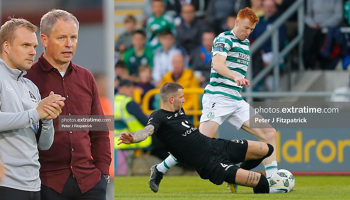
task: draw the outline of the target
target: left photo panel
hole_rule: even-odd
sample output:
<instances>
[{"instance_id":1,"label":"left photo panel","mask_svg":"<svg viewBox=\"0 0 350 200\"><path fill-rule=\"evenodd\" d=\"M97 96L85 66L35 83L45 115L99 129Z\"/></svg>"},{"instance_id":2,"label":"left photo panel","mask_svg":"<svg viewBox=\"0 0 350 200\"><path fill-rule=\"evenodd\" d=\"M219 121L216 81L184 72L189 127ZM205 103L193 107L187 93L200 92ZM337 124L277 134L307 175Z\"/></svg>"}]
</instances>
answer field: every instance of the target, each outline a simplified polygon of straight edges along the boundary
<instances>
[{"instance_id":1,"label":"left photo panel","mask_svg":"<svg viewBox=\"0 0 350 200\"><path fill-rule=\"evenodd\" d=\"M93 199L110 200L114 199L114 169L112 164L114 156L114 131L113 112L114 80L114 66L113 0L77 0L73 1L65 0L0 0L0 126L0 200L45 200L78 199Z\"/></svg>"}]
</instances>

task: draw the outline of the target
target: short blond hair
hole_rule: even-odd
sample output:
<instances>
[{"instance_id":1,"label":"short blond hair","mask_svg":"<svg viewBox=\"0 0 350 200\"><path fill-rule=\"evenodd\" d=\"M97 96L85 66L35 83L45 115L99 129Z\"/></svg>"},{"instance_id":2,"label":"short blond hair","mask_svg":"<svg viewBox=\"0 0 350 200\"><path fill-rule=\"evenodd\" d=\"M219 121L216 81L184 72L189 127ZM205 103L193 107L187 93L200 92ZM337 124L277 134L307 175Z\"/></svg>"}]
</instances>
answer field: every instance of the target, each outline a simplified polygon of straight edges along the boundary
<instances>
[{"instance_id":1,"label":"short blond hair","mask_svg":"<svg viewBox=\"0 0 350 200\"><path fill-rule=\"evenodd\" d=\"M66 11L58 9L53 9L45 14L41 19L40 24L40 33L43 34L44 34L49 37L58 19L65 21L73 20L76 24L79 31L79 23L76 17L72 14Z\"/></svg>"},{"instance_id":2,"label":"short blond hair","mask_svg":"<svg viewBox=\"0 0 350 200\"><path fill-rule=\"evenodd\" d=\"M11 43L14 37L14 33L16 29L20 27L24 27L33 32L35 32L38 30L37 26L36 26L27 20L26 19L18 18L11 18L3 24L0 29L0 54L2 51L2 46L5 41L7 41Z\"/></svg>"},{"instance_id":3,"label":"short blond hair","mask_svg":"<svg viewBox=\"0 0 350 200\"><path fill-rule=\"evenodd\" d=\"M185 89L180 84L173 82L167 82L161 87L160 92L160 97L162 102L166 102L169 97L171 96L175 96L177 93L179 89Z\"/></svg>"}]
</instances>

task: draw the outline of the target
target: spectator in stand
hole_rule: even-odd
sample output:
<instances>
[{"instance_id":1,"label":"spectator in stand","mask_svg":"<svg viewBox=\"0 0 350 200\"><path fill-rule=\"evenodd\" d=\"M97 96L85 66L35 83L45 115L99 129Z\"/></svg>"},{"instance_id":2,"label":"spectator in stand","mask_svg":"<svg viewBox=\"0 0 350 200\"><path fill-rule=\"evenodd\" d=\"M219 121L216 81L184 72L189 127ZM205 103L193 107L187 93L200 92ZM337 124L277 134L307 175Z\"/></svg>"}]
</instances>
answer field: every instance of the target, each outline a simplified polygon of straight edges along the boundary
<instances>
[{"instance_id":1,"label":"spectator in stand","mask_svg":"<svg viewBox=\"0 0 350 200\"><path fill-rule=\"evenodd\" d=\"M197 17L202 19L205 17L205 13L208 7L210 0L172 0L170 1L166 1L165 4L165 12L170 15L174 17L176 17L180 15L182 6L188 4L192 4L195 8L196 15ZM144 20L148 18L152 15L151 2L153 0L146 0L144 1L143 14L143 18Z\"/></svg>"},{"instance_id":2,"label":"spectator in stand","mask_svg":"<svg viewBox=\"0 0 350 200\"><path fill-rule=\"evenodd\" d=\"M189 69L185 69L185 62L184 58L182 54L175 54L173 58L172 59L172 63L173 69L172 71L165 74L162 79L161 86L168 82L175 82L181 85L186 89L187 88L199 88L199 82L193 73L193 70ZM187 99L185 104L183 104L183 107L185 111L193 109L194 105L200 103L198 94L185 94L183 98Z\"/></svg>"},{"instance_id":3,"label":"spectator in stand","mask_svg":"<svg viewBox=\"0 0 350 200\"><path fill-rule=\"evenodd\" d=\"M164 13L165 11L165 6L163 0L152 0L152 8L153 16L149 17L146 23L146 28L148 45L154 49L160 46L159 41L157 35L165 30L170 30L175 36L175 28L173 20L173 17L169 15Z\"/></svg>"},{"instance_id":4,"label":"spectator in stand","mask_svg":"<svg viewBox=\"0 0 350 200\"><path fill-rule=\"evenodd\" d=\"M331 70L335 69L340 59L342 59L342 66L344 70L346 69L349 64L349 52L348 41L349 35L347 32L346 34L341 32L340 27L329 27L328 30L325 42L322 47L320 52L324 59L328 61L328 65L324 69Z\"/></svg>"},{"instance_id":5,"label":"spectator in stand","mask_svg":"<svg viewBox=\"0 0 350 200\"><path fill-rule=\"evenodd\" d=\"M131 48L132 48L132 44L131 40L132 34L135 28L136 24L136 20L134 16L132 15L127 15L124 21L124 26L126 30L126 31L119 36L119 38L115 44L115 51L119 53L120 54L124 53L127 50Z\"/></svg>"},{"instance_id":6,"label":"spectator in stand","mask_svg":"<svg viewBox=\"0 0 350 200\"><path fill-rule=\"evenodd\" d=\"M197 49L198 55L199 56L193 57L193 62L194 60L193 66L194 74L199 81L200 82L200 86L203 88L209 83L211 70L211 62L212 62L211 58L211 54L213 42L216 36L214 31L207 31L203 33L202 38L202 45Z\"/></svg>"},{"instance_id":7,"label":"spectator in stand","mask_svg":"<svg viewBox=\"0 0 350 200\"><path fill-rule=\"evenodd\" d=\"M117 145L119 137L118 135L122 132L129 132L133 134L137 131L143 128L148 123L148 118L143 112L139 105L133 100L133 95L135 87L133 83L129 80L120 80L119 92L115 95L114 104L114 108L115 130L115 135L116 135L114 144L116 149L125 149L138 147L139 148L145 148L151 146L153 147L151 154L156 156L161 159L165 159L168 155L167 151L165 150L164 146L155 135L150 137L145 141L136 144L131 146L129 145Z\"/></svg>"},{"instance_id":8,"label":"spectator in stand","mask_svg":"<svg viewBox=\"0 0 350 200\"><path fill-rule=\"evenodd\" d=\"M297 19L298 21L297 12L295 12L285 23L285 24L287 28L287 37L290 42L298 33L298 26ZM278 12L277 10L277 12L280 17L287 9L289 9L292 4L296 2L296 0L274 0L276 4Z\"/></svg>"},{"instance_id":9,"label":"spectator in stand","mask_svg":"<svg viewBox=\"0 0 350 200\"><path fill-rule=\"evenodd\" d=\"M227 15L226 22L226 29L228 30L232 30L234 28L235 24L235 23L237 16L236 14L232 14L228 16Z\"/></svg>"},{"instance_id":10,"label":"spectator in stand","mask_svg":"<svg viewBox=\"0 0 350 200\"><path fill-rule=\"evenodd\" d=\"M323 69L329 64L319 53L322 45L324 41L325 36L322 32L322 27L336 27L340 25L342 20L343 6L343 0L335 0L331 1L327 0L307 0L307 8L305 18L305 22L306 24L304 32L304 36L303 55L304 65L306 69ZM319 63L316 62L318 59Z\"/></svg>"},{"instance_id":11,"label":"spectator in stand","mask_svg":"<svg viewBox=\"0 0 350 200\"><path fill-rule=\"evenodd\" d=\"M237 13L242 9L246 7L250 7L250 2L247 0L211 0L209 3L208 8L206 14L206 18L209 24L214 28L215 32L218 36L221 32L227 31L225 25L227 16L228 16L232 13Z\"/></svg>"},{"instance_id":12,"label":"spectator in stand","mask_svg":"<svg viewBox=\"0 0 350 200\"><path fill-rule=\"evenodd\" d=\"M186 51L182 48L176 45L175 44L175 39L171 31L169 30L165 30L158 36L160 40L161 46L162 47L160 47L154 51L154 55L153 64L154 64L152 72L152 77L155 82L155 86L158 87L160 86L160 82L164 74L168 72L173 70L172 63L173 56L176 54L181 54L184 56L185 60L185 64L186 68L188 66L187 55Z\"/></svg>"},{"instance_id":13,"label":"spectator in stand","mask_svg":"<svg viewBox=\"0 0 350 200\"><path fill-rule=\"evenodd\" d=\"M260 19L256 26L254 31L251 33L250 38L253 42L255 40L273 25L273 24L278 18L277 12L277 8L273 0L264 0L263 3L264 16L259 18ZM262 54L265 65L268 65L273 60L272 43L271 38L269 38L269 39L265 41L261 47ZM285 44L287 38L286 33L286 29L285 25L282 25L279 29L279 49L282 50Z\"/></svg>"},{"instance_id":14,"label":"spectator in stand","mask_svg":"<svg viewBox=\"0 0 350 200\"><path fill-rule=\"evenodd\" d=\"M277 10L274 0L264 0L263 2L263 6L264 16L259 18L260 19L256 26L254 31L250 34L250 40L254 41L255 40L273 25L274 22L278 19ZM272 43L271 36L269 39L265 41L261 47L261 51L262 57L264 64L264 66L268 66L273 60ZM287 39L287 31L285 25L281 25L279 29L279 50L282 50L285 45L285 43ZM272 83L273 77L269 76L266 80L265 84L268 90L271 91L274 89L273 81Z\"/></svg>"},{"instance_id":15,"label":"spectator in stand","mask_svg":"<svg viewBox=\"0 0 350 200\"><path fill-rule=\"evenodd\" d=\"M134 93L134 88L135 90L134 83L131 81L123 78L120 82L118 89L118 93L115 95L114 102L114 119L115 121L114 125L115 131L114 130L115 136L115 140L114 144L116 149L133 148L130 146L117 146L117 141L119 137L118 135L122 132L129 132L133 134L138 130L142 129L147 123L148 119L142 111L138 104L134 101L133 97ZM147 147L151 145L151 136L145 141L132 147Z\"/></svg>"},{"instance_id":16,"label":"spectator in stand","mask_svg":"<svg viewBox=\"0 0 350 200\"><path fill-rule=\"evenodd\" d=\"M153 65L153 53L152 49L145 46L146 38L146 33L142 30L134 30L132 34L132 43L133 47L128 50L124 53L123 60L127 69L128 69L130 75L135 82L137 82L138 73L138 69L140 65L148 65L152 67Z\"/></svg>"},{"instance_id":17,"label":"spectator in stand","mask_svg":"<svg viewBox=\"0 0 350 200\"><path fill-rule=\"evenodd\" d=\"M166 12L175 17L179 16L180 15L182 11L181 11L183 6L186 5L190 4L194 6L196 16L200 18L203 18L208 5L210 0L172 0L170 1L166 1Z\"/></svg>"},{"instance_id":18,"label":"spectator in stand","mask_svg":"<svg viewBox=\"0 0 350 200\"><path fill-rule=\"evenodd\" d=\"M194 5L196 13L196 17L197 17L201 19L203 19L205 17L205 13L208 8L209 2L212 0L191 0L191 4Z\"/></svg>"},{"instance_id":19,"label":"spectator in stand","mask_svg":"<svg viewBox=\"0 0 350 200\"><path fill-rule=\"evenodd\" d=\"M209 29L209 27L205 22L201 20L196 18L195 13L195 7L191 4L187 4L182 6L181 11L182 23L176 29L177 35L176 40L177 38L177 44L184 48L190 56L192 56L194 51L201 45L201 37L203 33L205 30ZM191 60L189 64L192 64Z\"/></svg>"},{"instance_id":20,"label":"spectator in stand","mask_svg":"<svg viewBox=\"0 0 350 200\"><path fill-rule=\"evenodd\" d=\"M125 64L123 63L125 62L119 61L115 64L115 80L114 85L115 95L118 91L118 89L117 89L119 85L120 81L120 80L125 79L131 80L130 79L132 78L130 78L128 70L127 71Z\"/></svg>"},{"instance_id":21,"label":"spectator in stand","mask_svg":"<svg viewBox=\"0 0 350 200\"><path fill-rule=\"evenodd\" d=\"M138 69L138 73L139 81L135 86L141 91L141 95L142 100L144 96L149 90L156 88L155 87L152 83L152 78L151 73L152 75L152 69L150 66L146 65L141 65ZM154 97L152 97L149 102L149 108L150 110L154 110L153 104L154 100Z\"/></svg>"},{"instance_id":22,"label":"spectator in stand","mask_svg":"<svg viewBox=\"0 0 350 200\"><path fill-rule=\"evenodd\" d=\"M264 12L262 8L262 6L263 0L250 0L251 5L251 9L256 15L257 16L260 18L260 17L264 16ZM284 0L280 0L282 1Z\"/></svg>"}]
</instances>

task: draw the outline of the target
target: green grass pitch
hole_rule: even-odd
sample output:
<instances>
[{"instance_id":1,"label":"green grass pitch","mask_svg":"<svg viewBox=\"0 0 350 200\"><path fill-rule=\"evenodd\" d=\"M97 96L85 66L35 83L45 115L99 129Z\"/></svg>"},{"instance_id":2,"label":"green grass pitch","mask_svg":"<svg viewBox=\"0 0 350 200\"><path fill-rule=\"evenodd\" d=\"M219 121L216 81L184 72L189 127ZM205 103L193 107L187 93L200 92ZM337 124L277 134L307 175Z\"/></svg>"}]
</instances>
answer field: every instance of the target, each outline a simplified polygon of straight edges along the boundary
<instances>
[{"instance_id":1,"label":"green grass pitch","mask_svg":"<svg viewBox=\"0 0 350 200\"><path fill-rule=\"evenodd\" d=\"M115 177L115 199L132 200L136 199L144 200L163 199L161 200L170 199L178 200L187 199L204 199L208 200L233 199L274 199L279 200L290 199L294 199L298 200L303 199L350 199L350 176L295 176L296 184L294 190L296 190L286 194L254 194L252 189L247 187L239 186L237 193L230 193L226 187L225 183L219 186L213 184L207 180L203 180L198 176L167 176L165 175L161 183L158 193L153 193L150 189L148 183L149 177Z\"/></svg>"}]
</instances>

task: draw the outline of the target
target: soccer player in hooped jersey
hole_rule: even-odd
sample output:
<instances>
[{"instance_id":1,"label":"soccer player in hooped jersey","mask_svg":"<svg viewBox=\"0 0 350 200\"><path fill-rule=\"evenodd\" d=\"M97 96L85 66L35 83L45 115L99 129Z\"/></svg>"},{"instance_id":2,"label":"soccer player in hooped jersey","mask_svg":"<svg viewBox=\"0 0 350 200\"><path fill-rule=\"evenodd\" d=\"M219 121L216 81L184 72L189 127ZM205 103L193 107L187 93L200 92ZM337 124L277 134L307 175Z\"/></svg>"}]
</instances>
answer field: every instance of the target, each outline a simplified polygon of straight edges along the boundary
<instances>
[{"instance_id":1,"label":"soccer player in hooped jersey","mask_svg":"<svg viewBox=\"0 0 350 200\"><path fill-rule=\"evenodd\" d=\"M250 81L244 78L247 71L250 58L249 48L250 44L248 37L254 29L259 19L250 8L244 8L238 13L234 28L230 31L223 32L214 39L212 50L212 65L210 78L210 82L205 88L202 102L203 106L199 129L201 133L209 137L214 137L219 126L226 120L238 129L242 129L255 136L262 141L270 144L276 148L276 130L273 128L251 128L249 121L249 104L244 100L240 94L242 87L250 85ZM163 175L168 169L177 164L176 156L171 155L160 163L151 168L151 176L149 182L152 191L157 192L159 188L159 184ZM269 178L277 169L276 152L272 152L274 153L262 161L265 167L266 176ZM231 192L236 192L236 186L229 183L227 185ZM244 161L240 166L242 169L251 170Z\"/></svg>"},{"instance_id":2,"label":"soccer player in hooped jersey","mask_svg":"<svg viewBox=\"0 0 350 200\"><path fill-rule=\"evenodd\" d=\"M121 133L119 140L122 140L118 145L122 143L127 144L135 143L143 141L150 135L155 134L171 153L181 162L185 162L194 167L202 179L208 179L215 184L220 185L225 181L232 184L237 184L247 186L253 188L254 193L272 193L289 192L288 187L269 187L269 183L265 176L259 173L239 168L236 164L244 161L247 167L253 168L260 164L262 160L271 155L274 148L269 144L261 142L244 140L228 140L212 138L208 137L203 134L194 126L186 115L182 107L183 103L185 102L183 88L181 85L173 82L168 82L160 89L160 96L162 103L161 109L152 113L145 128L138 131L133 135L130 133Z\"/></svg>"}]
</instances>

